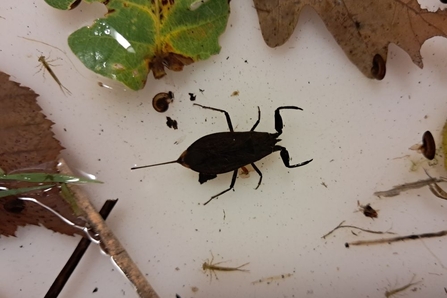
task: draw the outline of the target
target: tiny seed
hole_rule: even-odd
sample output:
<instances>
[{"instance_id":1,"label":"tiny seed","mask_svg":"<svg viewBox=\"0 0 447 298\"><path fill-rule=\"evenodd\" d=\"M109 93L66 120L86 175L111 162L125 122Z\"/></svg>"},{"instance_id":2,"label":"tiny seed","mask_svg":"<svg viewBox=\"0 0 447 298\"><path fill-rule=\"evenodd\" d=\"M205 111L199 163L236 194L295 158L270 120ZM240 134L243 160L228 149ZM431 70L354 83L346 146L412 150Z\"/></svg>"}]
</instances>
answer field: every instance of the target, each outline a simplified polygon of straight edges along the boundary
<instances>
[{"instance_id":1,"label":"tiny seed","mask_svg":"<svg viewBox=\"0 0 447 298\"><path fill-rule=\"evenodd\" d=\"M170 91L168 92L161 92L155 95L152 102L154 109L158 112L162 113L167 111L170 103L172 102L174 98L174 94Z\"/></svg>"},{"instance_id":2,"label":"tiny seed","mask_svg":"<svg viewBox=\"0 0 447 298\"><path fill-rule=\"evenodd\" d=\"M434 159L436 151L436 147L435 142L433 136L430 131L426 131L424 134L422 139L423 143L420 149L422 153L427 159L432 160Z\"/></svg>"}]
</instances>

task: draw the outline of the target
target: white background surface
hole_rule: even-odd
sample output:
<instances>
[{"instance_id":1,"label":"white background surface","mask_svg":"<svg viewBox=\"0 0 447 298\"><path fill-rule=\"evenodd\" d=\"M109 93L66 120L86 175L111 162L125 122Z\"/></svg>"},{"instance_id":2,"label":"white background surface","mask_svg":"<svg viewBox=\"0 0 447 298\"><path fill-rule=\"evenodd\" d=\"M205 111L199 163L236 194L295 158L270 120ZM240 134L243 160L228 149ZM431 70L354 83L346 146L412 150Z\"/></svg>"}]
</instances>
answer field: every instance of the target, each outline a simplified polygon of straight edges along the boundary
<instances>
[{"instance_id":1,"label":"white background surface","mask_svg":"<svg viewBox=\"0 0 447 298\"><path fill-rule=\"evenodd\" d=\"M424 161L419 154L407 148L419 142L424 131L431 130L438 142L447 113L447 39L433 38L422 47L424 70L417 68L405 52L395 46L390 47L385 80L381 81L368 80L350 63L311 8L303 11L297 28L288 42L278 49L267 48L262 38L256 13L251 1L233 1L227 30L220 38L221 54L187 67L180 73L170 72L163 80L155 81L150 74L146 88L138 92L104 89L96 84L100 79L84 68L65 44L69 34L105 13L104 6L82 4L73 11L58 11L39 1L1 0L0 5L0 69L41 95L38 100L45 114L55 123L53 130L66 149L63 154L72 168L94 174L106 184L86 187L98 209L106 199L120 199L107 222L161 297L239 297L383 297L385 291L408 283L413 276L422 282L405 293L405 297L443 297L447 270L446 237L393 244L344 248L344 242L376 238L364 233L354 236L349 229L339 231L324 240L320 237L341 222L375 230L392 230L400 235L439 231L447 228L445 202L435 197L426 189L407 192L397 197L380 199L372 195L374 191L387 189L394 185L426 178L422 166L435 176L446 175L442 166L430 167L425 163L416 171L411 171L412 162ZM257 131L274 132L273 111L280 105L297 105L305 110L282 112L285 126L281 144L289 149L293 163L315 158L309 165L295 169L285 169L277 152L257 163L264 176L262 186L254 191L259 178L253 172L248 179L237 179L235 189L206 206L200 204L229 186L231 173L201 185L197 182L198 174L177 164L132 172L129 167L175 159L195 140L209 133L228 130L223 114L191 106L188 92L196 93L198 103L228 110L236 130L249 130L256 119L258 105L263 113ZM18 229L17 238L0 237L0 297L43 297L80 239L57 234L40 227L26 227ZM59 297L137 297L130 284L95 246L91 246ZM209 256L211 250L216 261L231 260L224 265L233 266L248 262L249 273L218 273L219 280L211 281L200 267ZM49 75L35 74L39 53L61 59L53 69L73 95L65 97ZM150 102L157 92L173 90L176 99L165 114L155 113ZM379 219L373 220L356 211L358 200L379 210ZM250 284L260 278L293 272L293 277L271 283ZM76 65L77 71L64 54L47 46L21 39L19 35L47 42L64 50ZM175 131L166 127L166 115L178 120L179 129ZM230 96L237 89L240 96Z\"/></svg>"}]
</instances>

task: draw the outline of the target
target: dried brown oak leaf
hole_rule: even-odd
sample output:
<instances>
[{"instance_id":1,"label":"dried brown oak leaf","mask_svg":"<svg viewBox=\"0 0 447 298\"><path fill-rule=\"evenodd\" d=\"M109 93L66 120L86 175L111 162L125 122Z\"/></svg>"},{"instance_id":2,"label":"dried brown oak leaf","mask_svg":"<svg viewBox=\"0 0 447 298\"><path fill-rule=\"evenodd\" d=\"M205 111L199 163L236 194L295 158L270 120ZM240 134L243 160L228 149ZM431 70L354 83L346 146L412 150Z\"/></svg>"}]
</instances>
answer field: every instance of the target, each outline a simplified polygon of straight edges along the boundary
<instances>
[{"instance_id":1,"label":"dried brown oak leaf","mask_svg":"<svg viewBox=\"0 0 447 298\"><path fill-rule=\"evenodd\" d=\"M0 168L7 173L34 172L57 173L57 161L60 152L63 148L50 129L53 123L45 117L36 101L37 95L31 89L21 86L17 83L9 80L9 75L0 71ZM0 198L0 235L14 236L18 226L23 226L29 224L37 225L41 224L54 231L70 235L80 231L66 224L51 212L34 203L20 200L12 196ZM37 191L27 193L23 196L34 198L55 210L68 219L83 226L83 221L74 216L69 204L62 198L58 187L53 187L49 192ZM30 183L4 180L0 180L0 186L10 189L37 186Z\"/></svg>"},{"instance_id":2,"label":"dried brown oak leaf","mask_svg":"<svg viewBox=\"0 0 447 298\"><path fill-rule=\"evenodd\" d=\"M435 36L447 37L447 11L430 12L421 8L416 0L253 0L257 11L264 41L271 47L276 47L282 45L288 40L297 24L300 12L304 6L309 5L316 11L323 20L327 28L348 57L360 70L366 76L370 78L382 79L385 75L388 45L393 42L408 53L415 64L422 69L423 65L420 49L425 40Z\"/></svg>"}]
</instances>

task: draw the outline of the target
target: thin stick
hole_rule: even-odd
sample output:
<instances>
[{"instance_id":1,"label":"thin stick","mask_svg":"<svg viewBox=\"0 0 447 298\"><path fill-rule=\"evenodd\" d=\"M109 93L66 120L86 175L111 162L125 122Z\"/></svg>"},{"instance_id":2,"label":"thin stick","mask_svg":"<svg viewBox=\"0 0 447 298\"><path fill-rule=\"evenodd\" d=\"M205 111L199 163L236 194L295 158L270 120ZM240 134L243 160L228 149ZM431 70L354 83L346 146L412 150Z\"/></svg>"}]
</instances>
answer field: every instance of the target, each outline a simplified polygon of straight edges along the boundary
<instances>
[{"instance_id":1,"label":"thin stick","mask_svg":"<svg viewBox=\"0 0 447 298\"><path fill-rule=\"evenodd\" d=\"M334 232L338 229L343 228L351 228L360 230L366 232L376 234L396 234L392 232L388 232L369 230L354 226L350 225L344 225L342 224L346 221L342 221L339 225L329 232L321 237L321 238L325 239L328 236Z\"/></svg>"},{"instance_id":2,"label":"thin stick","mask_svg":"<svg viewBox=\"0 0 447 298\"><path fill-rule=\"evenodd\" d=\"M441 182L445 181L444 179L436 178L428 178L428 179L416 181L416 182L407 183L395 186L392 189L384 191L379 191L374 193L375 196L382 197L391 197L399 195L401 192L413 189L418 189L436 182Z\"/></svg>"},{"instance_id":3,"label":"thin stick","mask_svg":"<svg viewBox=\"0 0 447 298\"><path fill-rule=\"evenodd\" d=\"M357 246L361 245L378 244L389 243L408 240L415 240L423 238L428 238L441 237L447 235L447 230L442 230L442 231L431 233L418 234L412 235L402 236L391 238L386 238L371 240L360 241L350 242L345 243L345 247L348 248L352 245L356 245Z\"/></svg>"},{"instance_id":4,"label":"thin stick","mask_svg":"<svg viewBox=\"0 0 447 298\"><path fill-rule=\"evenodd\" d=\"M56 298L60 293L73 272L76 267L89 246L91 242L88 238L82 238L71 256L57 277L44 297L45 298ZM107 200L104 204L99 213L103 218L105 220L111 212L117 201L118 200Z\"/></svg>"},{"instance_id":5,"label":"thin stick","mask_svg":"<svg viewBox=\"0 0 447 298\"><path fill-rule=\"evenodd\" d=\"M83 212L86 219L90 226L99 236L104 249L112 258L112 259L122 271L129 280L135 287L138 294L141 298L159 298L159 297L133 261L119 241L115 236L95 209L86 195L80 187L76 185L67 185L73 194L77 204ZM72 171L68 167L64 160L60 159L60 164L59 168L62 174L72 174Z\"/></svg>"}]
</instances>

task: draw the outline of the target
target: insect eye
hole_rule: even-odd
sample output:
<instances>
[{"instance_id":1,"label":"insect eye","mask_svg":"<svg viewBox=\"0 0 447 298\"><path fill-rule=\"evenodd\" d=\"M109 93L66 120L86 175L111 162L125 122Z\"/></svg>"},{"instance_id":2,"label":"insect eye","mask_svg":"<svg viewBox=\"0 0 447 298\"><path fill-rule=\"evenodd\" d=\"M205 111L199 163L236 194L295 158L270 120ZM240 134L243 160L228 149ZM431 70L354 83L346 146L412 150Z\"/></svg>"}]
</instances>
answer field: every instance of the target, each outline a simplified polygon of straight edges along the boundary
<instances>
[{"instance_id":1,"label":"insect eye","mask_svg":"<svg viewBox=\"0 0 447 298\"><path fill-rule=\"evenodd\" d=\"M169 91L168 93L164 92L161 92L155 95L153 99L152 104L155 110L158 112L162 113L167 111L170 103L174 100L174 96L173 92Z\"/></svg>"}]
</instances>

